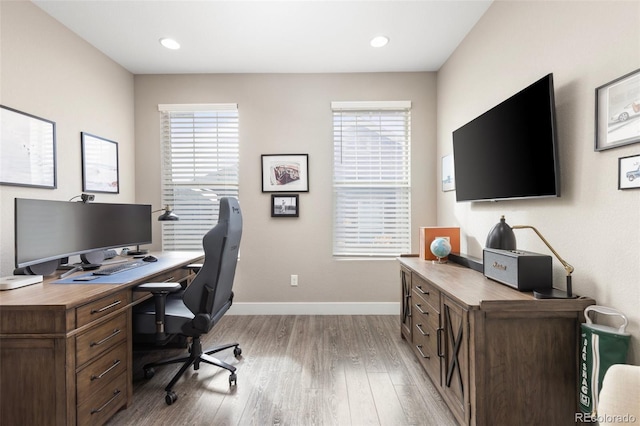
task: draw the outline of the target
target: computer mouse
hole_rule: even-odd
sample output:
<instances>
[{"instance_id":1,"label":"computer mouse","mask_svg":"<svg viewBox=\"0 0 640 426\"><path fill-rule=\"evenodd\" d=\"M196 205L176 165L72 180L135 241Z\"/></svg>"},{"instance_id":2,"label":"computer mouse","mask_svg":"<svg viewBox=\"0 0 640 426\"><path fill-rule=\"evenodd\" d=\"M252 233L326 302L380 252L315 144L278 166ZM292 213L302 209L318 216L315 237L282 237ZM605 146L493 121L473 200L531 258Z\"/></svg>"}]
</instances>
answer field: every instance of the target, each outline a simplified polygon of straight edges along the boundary
<instances>
[{"instance_id":1,"label":"computer mouse","mask_svg":"<svg viewBox=\"0 0 640 426\"><path fill-rule=\"evenodd\" d=\"M155 262L159 260L154 256L152 255L147 255L149 256L145 256L142 260L146 262Z\"/></svg>"}]
</instances>

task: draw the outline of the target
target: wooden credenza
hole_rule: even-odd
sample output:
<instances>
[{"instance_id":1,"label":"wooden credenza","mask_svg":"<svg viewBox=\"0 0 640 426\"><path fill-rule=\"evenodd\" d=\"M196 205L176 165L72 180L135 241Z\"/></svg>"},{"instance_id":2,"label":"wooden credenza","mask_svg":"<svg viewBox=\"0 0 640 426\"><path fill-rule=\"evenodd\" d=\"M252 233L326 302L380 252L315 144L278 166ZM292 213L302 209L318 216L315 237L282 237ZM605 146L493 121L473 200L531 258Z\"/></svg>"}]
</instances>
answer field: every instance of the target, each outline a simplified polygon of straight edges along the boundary
<instances>
[{"instance_id":1,"label":"wooden credenza","mask_svg":"<svg viewBox=\"0 0 640 426\"><path fill-rule=\"evenodd\" d=\"M41 283L13 290L0 292L0 425L102 425L118 410L130 405L132 398L132 356L131 307L148 297L145 293L133 292L132 288L143 282L186 281L191 277L191 270L183 268L188 264L202 261L202 253L165 252L156 254L159 261L128 272L101 279L101 283L54 284L55 278L48 279Z\"/></svg>"},{"instance_id":2,"label":"wooden credenza","mask_svg":"<svg viewBox=\"0 0 640 426\"><path fill-rule=\"evenodd\" d=\"M460 425L575 425L575 415L577 408L577 386L579 329L585 307L596 303L593 299L583 297L569 300L536 300L530 292L521 292L485 278L482 273L452 263L437 264L414 257L403 257L399 259L402 300L401 307L401 335L411 345L415 354Z\"/></svg>"}]
</instances>

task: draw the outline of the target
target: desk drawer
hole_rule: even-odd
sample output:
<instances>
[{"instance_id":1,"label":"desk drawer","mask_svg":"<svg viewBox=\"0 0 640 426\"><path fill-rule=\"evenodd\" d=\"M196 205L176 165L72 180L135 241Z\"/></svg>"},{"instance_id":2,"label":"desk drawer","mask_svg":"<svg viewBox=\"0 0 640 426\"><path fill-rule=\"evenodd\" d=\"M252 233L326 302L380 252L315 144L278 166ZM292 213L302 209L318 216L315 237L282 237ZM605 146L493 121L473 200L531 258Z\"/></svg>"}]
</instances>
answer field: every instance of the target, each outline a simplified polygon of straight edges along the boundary
<instances>
[{"instance_id":1,"label":"desk drawer","mask_svg":"<svg viewBox=\"0 0 640 426\"><path fill-rule=\"evenodd\" d=\"M420 321L429 325L434 330L439 327L439 311L433 307L430 303L426 302L420 293L414 290L412 300L412 307L411 311L414 318L413 323L415 324L419 315L420 319L421 317Z\"/></svg>"},{"instance_id":2,"label":"desk drawer","mask_svg":"<svg viewBox=\"0 0 640 426\"><path fill-rule=\"evenodd\" d=\"M414 292L418 293L425 301L433 307L433 309L439 312L440 298L440 291L436 289L433 285L426 281L416 274L412 274L412 284Z\"/></svg>"},{"instance_id":3,"label":"desk drawer","mask_svg":"<svg viewBox=\"0 0 640 426\"><path fill-rule=\"evenodd\" d=\"M77 414L77 425L102 425L121 408L126 405L127 401L128 382L126 373L123 373L115 379L85 402L78 405Z\"/></svg>"},{"instance_id":4,"label":"desk drawer","mask_svg":"<svg viewBox=\"0 0 640 426\"><path fill-rule=\"evenodd\" d=\"M116 345L121 342L126 341L128 328L126 311L104 323L76 337L76 365L80 367L88 361L94 359Z\"/></svg>"},{"instance_id":5,"label":"desk drawer","mask_svg":"<svg viewBox=\"0 0 640 426\"><path fill-rule=\"evenodd\" d=\"M81 327L108 314L109 314L125 307L130 303L131 292L130 290L126 290L97 300L76 309L77 327Z\"/></svg>"},{"instance_id":6,"label":"desk drawer","mask_svg":"<svg viewBox=\"0 0 640 426\"><path fill-rule=\"evenodd\" d=\"M421 319L414 316L413 343L414 350L423 366L433 381L438 384L440 383L440 357L438 356L437 331L433 329L427 324L421 323ZM420 313L416 316L420 317Z\"/></svg>"},{"instance_id":7,"label":"desk drawer","mask_svg":"<svg viewBox=\"0 0 640 426\"><path fill-rule=\"evenodd\" d=\"M77 374L77 399L79 404L85 401L115 378L127 370L127 346L126 342L122 342L112 350L106 353L96 360L92 362Z\"/></svg>"}]
</instances>

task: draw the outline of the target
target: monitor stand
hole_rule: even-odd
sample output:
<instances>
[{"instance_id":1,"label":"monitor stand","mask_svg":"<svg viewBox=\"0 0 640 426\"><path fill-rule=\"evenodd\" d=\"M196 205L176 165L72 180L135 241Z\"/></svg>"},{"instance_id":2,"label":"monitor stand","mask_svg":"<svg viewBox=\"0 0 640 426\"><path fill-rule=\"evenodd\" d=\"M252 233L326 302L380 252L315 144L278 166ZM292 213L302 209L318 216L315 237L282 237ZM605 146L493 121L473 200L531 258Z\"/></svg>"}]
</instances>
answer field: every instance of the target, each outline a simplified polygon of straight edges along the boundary
<instances>
[{"instance_id":1,"label":"monitor stand","mask_svg":"<svg viewBox=\"0 0 640 426\"><path fill-rule=\"evenodd\" d=\"M127 251L127 255L134 256L144 255L148 253L148 250L144 249L140 249L140 247L138 244L136 247L136 250L133 250Z\"/></svg>"}]
</instances>

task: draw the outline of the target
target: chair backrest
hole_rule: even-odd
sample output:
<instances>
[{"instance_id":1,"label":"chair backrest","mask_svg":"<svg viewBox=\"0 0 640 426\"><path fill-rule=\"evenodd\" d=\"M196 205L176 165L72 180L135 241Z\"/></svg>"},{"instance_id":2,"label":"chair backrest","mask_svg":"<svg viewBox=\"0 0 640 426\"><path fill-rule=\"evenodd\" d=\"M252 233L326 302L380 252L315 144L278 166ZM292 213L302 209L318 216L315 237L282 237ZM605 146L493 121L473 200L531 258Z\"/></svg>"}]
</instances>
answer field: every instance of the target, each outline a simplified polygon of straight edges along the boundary
<instances>
[{"instance_id":1,"label":"chair backrest","mask_svg":"<svg viewBox=\"0 0 640 426\"><path fill-rule=\"evenodd\" d=\"M193 327L206 333L231 305L232 291L242 231L242 215L237 198L220 198L220 205L218 222L203 238L203 246L205 257L202 267L184 293L183 300L185 304L195 315Z\"/></svg>"}]
</instances>

